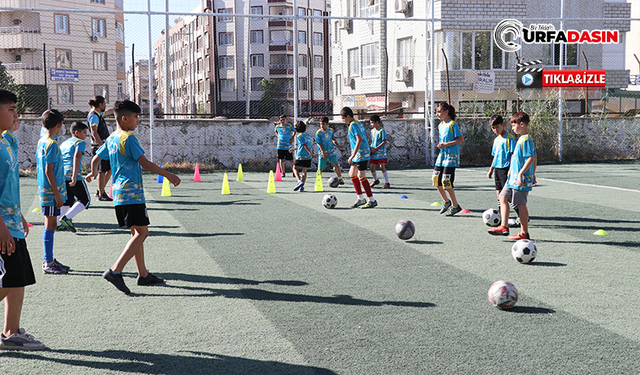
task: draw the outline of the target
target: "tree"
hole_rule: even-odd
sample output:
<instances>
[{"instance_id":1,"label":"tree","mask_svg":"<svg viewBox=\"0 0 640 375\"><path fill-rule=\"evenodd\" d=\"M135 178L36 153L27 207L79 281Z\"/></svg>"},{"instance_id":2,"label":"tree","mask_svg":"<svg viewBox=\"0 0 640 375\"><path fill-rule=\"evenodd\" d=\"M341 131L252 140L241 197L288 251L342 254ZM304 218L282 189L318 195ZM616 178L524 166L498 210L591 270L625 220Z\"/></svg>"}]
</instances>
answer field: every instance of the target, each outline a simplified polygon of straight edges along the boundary
<instances>
[{"instance_id":1,"label":"tree","mask_svg":"<svg viewBox=\"0 0 640 375\"><path fill-rule=\"evenodd\" d=\"M2 88L10 90L14 90L15 83L12 77L7 71L4 65L0 62L0 88Z\"/></svg>"},{"instance_id":2,"label":"tree","mask_svg":"<svg viewBox=\"0 0 640 375\"><path fill-rule=\"evenodd\" d=\"M17 85L12 77L8 72L4 65L3 66L0 61L0 88L11 90L18 95L17 112L22 113L27 112L27 111L39 114L45 111L48 107L48 95L47 88L43 85Z\"/></svg>"},{"instance_id":3,"label":"tree","mask_svg":"<svg viewBox=\"0 0 640 375\"><path fill-rule=\"evenodd\" d=\"M279 92L279 86L277 82L273 80L262 79L260 82L263 88L263 92L261 101L259 105L259 110L260 116L267 118L273 116L277 114L276 109L276 102L274 98Z\"/></svg>"}]
</instances>

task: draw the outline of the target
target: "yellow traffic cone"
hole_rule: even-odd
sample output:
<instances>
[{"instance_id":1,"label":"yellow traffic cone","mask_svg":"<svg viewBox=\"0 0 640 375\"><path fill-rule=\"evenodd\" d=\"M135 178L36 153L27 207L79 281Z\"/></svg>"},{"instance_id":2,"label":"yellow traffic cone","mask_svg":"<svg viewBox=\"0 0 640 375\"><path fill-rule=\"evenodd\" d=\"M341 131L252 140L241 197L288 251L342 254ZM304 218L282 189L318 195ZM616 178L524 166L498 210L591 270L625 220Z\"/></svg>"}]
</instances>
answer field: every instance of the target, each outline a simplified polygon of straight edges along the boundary
<instances>
[{"instance_id":1,"label":"yellow traffic cone","mask_svg":"<svg viewBox=\"0 0 640 375\"><path fill-rule=\"evenodd\" d=\"M241 164L239 164L238 167L237 177L236 181L244 181L243 173L243 169Z\"/></svg>"},{"instance_id":2,"label":"yellow traffic cone","mask_svg":"<svg viewBox=\"0 0 640 375\"><path fill-rule=\"evenodd\" d=\"M322 192L324 191L322 182L321 171L322 170L318 169L316 177L315 188L314 192L315 191L318 192Z\"/></svg>"},{"instance_id":3,"label":"yellow traffic cone","mask_svg":"<svg viewBox=\"0 0 640 375\"><path fill-rule=\"evenodd\" d=\"M276 193L276 190L274 178L274 174L272 170L270 170L268 186L267 193Z\"/></svg>"},{"instance_id":4,"label":"yellow traffic cone","mask_svg":"<svg viewBox=\"0 0 640 375\"><path fill-rule=\"evenodd\" d=\"M227 173L225 173L224 176L223 184L221 192L222 195L228 195L232 194L230 192Z\"/></svg>"},{"instance_id":5,"label":"yellow traffic cone","mask_svg":"<svg viewBox=\"0 0 640 375\"><path fill-rule=\"evenodd\" d=\"M171 195L170 184L168 179L167 178L163 178L162 187L161 196L166 197L172 196Z\"/></svg>"}]
</instances>

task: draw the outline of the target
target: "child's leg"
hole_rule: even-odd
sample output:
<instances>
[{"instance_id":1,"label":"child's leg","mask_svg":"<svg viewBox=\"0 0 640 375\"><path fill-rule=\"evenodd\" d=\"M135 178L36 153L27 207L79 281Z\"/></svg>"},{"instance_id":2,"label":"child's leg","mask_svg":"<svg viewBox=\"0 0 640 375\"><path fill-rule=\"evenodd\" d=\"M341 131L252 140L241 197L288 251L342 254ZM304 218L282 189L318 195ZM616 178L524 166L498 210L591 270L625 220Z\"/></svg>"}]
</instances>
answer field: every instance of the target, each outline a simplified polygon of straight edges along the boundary
<instances>
[{"instance_id":1,"label":"child's leg","mask_svg":"<svg viewBox=\"0 0 640 375\"><path fill-rule=\"evenodd\" d=\"M441 186L436 186L437 189L443 201L445 202L449 200L446 194L445 189Z\"/></svg>"},{"instance_id":2,"label":"child's leg","mask_svg":"<svg viewBox=\"0 0 640 375\"><path fill-rule=\"evenodd\" d=\"M366 177L366 171L364 170L360 170L358 171L360 182L367 196L370 200L375 202L375 199L372 192L371 187Z\"/></svg>"},{"instance_id":3,"label":"child's leg","mask_svg":"<svg viewBox=\"0 0 640 375\"><path fill-rule=\"evenodd\" d=\"M57 216L57 222L56 227L60 225L60 218L66 215L70 208L70 206L64 205L60 207L60 215Z\"/></svg>"},{"instance_id":4,"label":"child's leg","mask_svg":"<svg viewBox=\"0 0 640 375\"><path fill-rule=\"evenodd\" d=\"M136 256L136 265L141 276L146 278L147 272L144 263L143 244L149 232L147 226L131 226L131 237L117 261L111 268L112 271L121 273L125 266L132 257Z\"/></svg>"},{"instance_id":5,"label":"child's leg","mask_svg":"<svg viewBox=\"0 0 640 375\"><path fill-rule=\"evenodd\" d=\"M352 165L351 167L350 165L349 175L351 179L355 189L357 195L359 199L364 199L364 197L362 193L362 189L360 180L358 176L358 169L357 165Z\"/></svg>"},{"instance_id":6,"label":"child's leg","mask_svg":"<svg viewBox=\"0 0 640 375\"><path fill-rule=\"evenodd\" d=\"M303 185L306 181L307 177L307 167L302 167L301 180L303 183Z\"/></svg>"},{"instance_id":7,"label":"child's leg","mask_svg":"<svg viewBox=\"0 0 640 375\"><path fill-rule=\"evenodd\" d=\"M508 197L500 195L499 194L500 207L501 221L501 225L507 227L508 227L508 221L510 210L510 205Z\"/></svg>"},{"instance_id":8,"label":"child's leg","mask_svg":"<svg viewBox=\"0 0 640 375\"><path fill-rule=\"evenodd\" d=\"M281 175L284 175L285 173L284 169L285 165L284 163L284 159L278 159L278 163Z\"/></svg>"},{"instance_id":9,"label":"child's leg","mask_svg":"<svg viewBox=\"0 0 640 375\"><path fill-rule=\"evenodd\" d=\"M450 189L445 189L449 196L453 207L459 206L456 198L455 193L453 188L448 188Z\"/></svg>"},{"instance_id":10,"label":"child's leg","mask_svg":"<svg viewBox=\"0 0 640 375\"><path fill-rule=\"evenodd\" d=\"M341 171L338 163L333 163L334 171L339 179L342 179Z\"/></svg>"},{"instance_id":11,"label":"child's leg","mask_svg":"<svg viewBox=\"0 0 640 375\"><path fill-rule=\"evenodd\" d=\"M69 219L75 218L74 217L85 209L85 204L79 201L76 201L73 206L69 209L65 216Z\"/></svg>"},{"instance_id":12,"label":"child's leg","mask_svg":"<svg viewBox=\"0 0 640 375\"><path fill-rule=\"evenodd\" d=\"M371 172L374 182L378 180L376 170L376 164L372 163L370 163L370 168Z\"/></svg>"},{"instance_id":13,"label":"child's leg","mask_svg":"<svg viewBox=\"0 0 640 375\"><path fill-rule=\"evenodd\" d=\"M45 216L44 219L43 242L43 249L44 261L49 263L54 261L53 254L54 234L57 226L57 216Z\"/></svg>"},{"instance_id":14,"label":"child's leg","mask_svg":"<svg viewBox=\"0 0 640 375\"><path fill-rule=\"evenodd\" d=\"M19 333L20 324L20 320L24 297L24 287L18 287L14 288L0 288L0 300L4 299L5 304L4 325L3 333L5 337L8 337L15 333Z\"/></svg>"},{"instance_id":15,"label":"child's leg","mask_svg":"<svg viewBox=\"0 0 640 375\"><path fill-rule=\"evenodd\" d=\"M293 173L295 178L299 181L301 180L298 169L295 165L292 164L292 171Z\"/></svg>"},{"instance_id":16,"label":"child's leg","mask_svg":"<svg viewBox=\"0 0 640 375\"><path fill-rule=\"evenodd\" d=\"M383 174L385 181L386 184L390 183L389 182L388 174L386 168L386 163L382 163L381 165L380 163L380 168Z\"/></svg>"},{"instance_id":17,"label":"child's leg","mask_svg":"<svg viewBox=\"0 0 640 375\"><path fill-rule=\"evenodd\" d=\"M528 225L529 215L527 206L519 204L518 206L519 210L520 224L521 224L522 232L527 233L528 233Z\"/></svg>"}]
</instances>

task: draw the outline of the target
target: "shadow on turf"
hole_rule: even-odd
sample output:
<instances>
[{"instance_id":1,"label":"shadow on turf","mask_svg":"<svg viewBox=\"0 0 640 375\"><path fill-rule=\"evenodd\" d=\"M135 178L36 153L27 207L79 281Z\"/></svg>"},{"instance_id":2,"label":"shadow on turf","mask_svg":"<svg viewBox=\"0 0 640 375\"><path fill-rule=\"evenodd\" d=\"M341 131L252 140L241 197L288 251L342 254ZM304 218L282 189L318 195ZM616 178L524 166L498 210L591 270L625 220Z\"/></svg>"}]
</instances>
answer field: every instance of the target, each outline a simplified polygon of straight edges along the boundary
<instances>
[{"instance_id":1,"label":"shadow on turf","mask_svg":"<svg viewBox=\"0 0 640 375\"><path fill-rule=\"evenodd\" d=\"M178 280L197 283L218 284L250 285L269 284L285 286L304 286L309 284L307 282L294 280L269 280L261 281L237 278L233 278L214 276L199 275L179 273L166 272L164 273L157 273L168 280Z\"/></svg>"},{"instance_id":2,"label":"shadow on turf","mask_svg":"<svg viewBox=\"0 0 640 375\"><path fill-rule=\"evenodd\" d=\"M535 266L550 267L563 267L568 265L564 263L548 262L540 262L536 261L534 262L528 263L527 265Z\"/></svg>"},{"instance_id":3,"label":"shadow on turf","mask_svg":"<svg viewBox=\"0 0 640 375\"><path fill-rule=\"evenodd\" d=\"M61 365L100 370L104 373L112 373L117 372L147 374L286 374L296 375L301 374L308 374L331 375L336 373L330 370L313 366L298 365L272 361L266 361L201 352L185 351L188 355L147 353L122 350L106 350L102 351L53 349L45 352L46 354L7 351L3 353L3 357L11 357L29 360L37 360L54 363ZM57 354L61 357L51 357Z\"/></svg>"},{"instance_id":4,"label":"shadow on turf","mask_svg":"<svg viewBox=\"0 0 640 375\"><path fill-rule=\"evenodd\" d=\"M78 223L80 224L75 224L76 229L80 230L75 235L84 236L99 234L123 234L130 235L130 228L120 228L115 224L90 223L86 224ZM204 237L227 236L241 236L246 233L232 233L228 232L224 233L178 233L160 230L156 230L156 228L167 228L165 229L179 228L179 226L164 226L160 225L156 226L152 224L150 230L150 236L190 237Z\"/></svg>"},{"instance_id":5,"label":"shadow on turf","mask_svg":"<svg viewBox=\"0 0 640 375\"><path fill-rule=\"evenodd\" d=\"M443 244L443 242L438 241L434 241L416 240L408 240L405 242L415 244L423 244L427 245L434 244Z\"/></svg>"},{"instance_id":6,"label":"shadow on turf","mask_svg":"<svg viewBox=\"0 0 640 375\"><path fill-rule=\"evenodd\" d=\"M556 312L555 310L544 308L525 306L516 306L510 309L504 311L506 311L514 313L533 314L552 314Z\"/></svg>"},{"instance_id":7,"label":"shadow on turf","mask_svg":"<svg viewBox=\"0 0 640 375\"><path fill-rule=\"evenodd\" d=\"M559 243L580 244L584 244L593 245L595 244L621 247L625 247L635 249L640 249L640 242L636 241L628 241L620 242L608 241L604 242L586 241L569 241L547 240L536 240L535 242Z\"/></svg>"},{"instance_id":8,"label":"shadow on turf","mask_svg":"<svg viewBox=\"0 0 640 375\"><path fill-rule=\"evenodd\" d=\"M192 201L162 200L157 200L153 203L166 204L173 204L183 206L209 206L207 205L216 206L243 205L259 205L261 204L254 201L256 200L246 200L224 201L213 202L209 201L200 201L196 200ZM159 210L162 208L158 208Z\"/></svg>"},{"instance_id":9,"label":"shadow on turf","mask_svg":"<svg viewBox=\"0 0 640 375\"><path fill-rule=\"evenodd\" d=\"M542 221L546 220L548 221L571 222L590 222L595 223L610 224L614 223L621 224L630 223L628 224L636 223L640 223L640 221L636 220L620 220L600 219L596 218L574 217L569 216L561 217L552 217L544 216L546 217L536 216L532 216L531 219L538 221L538 220Z\"/></svg>"}]
</instances>

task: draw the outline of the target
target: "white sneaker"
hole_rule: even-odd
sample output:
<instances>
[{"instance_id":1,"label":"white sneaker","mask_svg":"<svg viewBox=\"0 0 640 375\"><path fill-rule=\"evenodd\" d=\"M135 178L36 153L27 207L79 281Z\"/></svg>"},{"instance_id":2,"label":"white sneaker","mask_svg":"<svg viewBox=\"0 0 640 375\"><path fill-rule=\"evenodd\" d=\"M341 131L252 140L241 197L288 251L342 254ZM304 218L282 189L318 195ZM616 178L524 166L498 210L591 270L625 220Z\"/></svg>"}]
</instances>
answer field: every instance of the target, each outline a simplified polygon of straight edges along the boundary
<instances>
[{"instance_id":1,"label":"white sneaker","mask_svg":"<svg viewBox=\"0 0 640 375\"><path fill-rule=\"evenodd\" d=\"M46 346L41 342L35 339L33 335L27 334L23 328L20 328L18 333L13 333L10 337L6 337L0 333L0 350L25 350L29 351L36 350L41 350L46 349Z\"/></svg>"}]
</instances>

